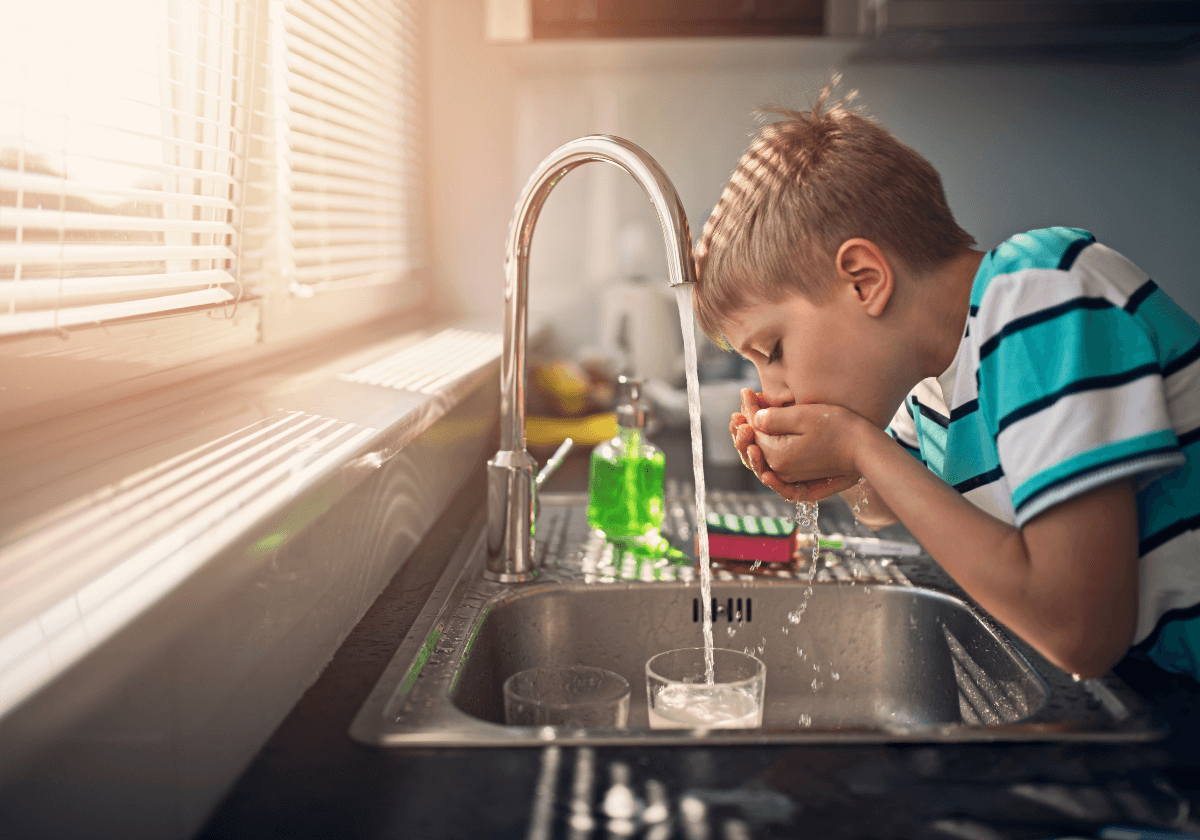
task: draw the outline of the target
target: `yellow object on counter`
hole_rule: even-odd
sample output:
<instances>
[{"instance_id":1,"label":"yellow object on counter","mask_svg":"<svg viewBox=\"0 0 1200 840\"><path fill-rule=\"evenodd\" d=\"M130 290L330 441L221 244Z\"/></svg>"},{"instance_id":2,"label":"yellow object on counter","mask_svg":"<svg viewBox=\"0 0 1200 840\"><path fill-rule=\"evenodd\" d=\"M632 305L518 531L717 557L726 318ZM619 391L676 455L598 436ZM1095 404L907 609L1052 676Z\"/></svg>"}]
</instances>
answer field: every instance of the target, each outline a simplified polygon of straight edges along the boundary
<instances>
[{"instance_id":1,"label":"yellow object on counter","mask_svg":"<svg viewBox=\"0 0 1200 840\"><path fill-rule=\"evenodd\" d=\"M585 373L577 365L560 361L550 364L537 366L533 373L535 382L556 405L557 409L569 416L580 415L586 409L591 386Z\"/></svg>"},{"instance_id":2,"label":"yellow object on counter","mask_svg":"<svg viewBox=\"0 0 1200 840\"><path fill-rule=\"evenodd\" d=\"M578 446L594 446L615 436L618 430L615 412L606 412L571 418L532 416L526 417L526 445L531 447L546 446L556 446L568 437L572 438Z\"/></svg>"}]
</instances>

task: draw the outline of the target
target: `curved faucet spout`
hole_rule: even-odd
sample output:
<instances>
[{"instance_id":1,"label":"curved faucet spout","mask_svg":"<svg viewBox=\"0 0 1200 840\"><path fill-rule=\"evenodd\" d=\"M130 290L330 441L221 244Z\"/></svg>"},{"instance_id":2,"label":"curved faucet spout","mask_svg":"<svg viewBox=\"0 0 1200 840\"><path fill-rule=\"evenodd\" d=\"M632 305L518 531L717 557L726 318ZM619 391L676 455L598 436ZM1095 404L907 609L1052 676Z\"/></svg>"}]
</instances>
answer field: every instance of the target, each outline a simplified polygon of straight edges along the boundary
<instances>
[{"instance_id":1,"label":"curved faucet spout","mask_svg":"<svg viewBox=\"0 0 1200 840\"><path fill-rule=\"evenodd\" d=\"M621 138L595 134L568 142L545 158L527 182L516 205L509 230L505 261L505 307L503 352L501 360L500 449L489 465L488 558L486 575L501 581L522 581L534 578L532 540L536 463L525 449L525 349L527 333L529 253L537 218L551 190L570 170L590 161L604 161L621 167L641 185L656 212L666 246L670 286L696 282L690 230L678 194L660 166L641 148Z\"/></svg>"}]
</instances>

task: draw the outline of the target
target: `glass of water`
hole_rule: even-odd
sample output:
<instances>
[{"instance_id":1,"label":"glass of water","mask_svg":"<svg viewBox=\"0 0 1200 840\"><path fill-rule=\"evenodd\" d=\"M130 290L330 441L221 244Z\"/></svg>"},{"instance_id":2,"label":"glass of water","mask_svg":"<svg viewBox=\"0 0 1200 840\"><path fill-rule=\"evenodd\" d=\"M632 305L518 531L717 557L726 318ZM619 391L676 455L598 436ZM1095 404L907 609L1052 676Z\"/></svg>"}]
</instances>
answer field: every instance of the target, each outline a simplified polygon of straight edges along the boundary
<instances>
[{"instance_id":1,"label":"glass of water","mask_svg":"<svg viewBox=\"0 0 1200 840\"><path fill-rule=\"evenodd\" d=\"M631 690L628 681L615 672L592 666L573 665L540 667L521 671L508 678L504 684L505 722L510 725L565 726L588 728L621 728L626 727Z\"/></svg>"},{"instance_id":2,"label":"glass of water","mask_svg":"<svg viewBox=\"0 0 1200 840\"><path fill-rule=\"evenodd\" d=\"M681 728L757 728L761 726L766 674L766 665L752 654L726 649L714 649L714 683L706 682L705 648L684 648L660 653L650 658L646 664L647 692L650 727L656 729Z\"/></svg>"}]
</instances>

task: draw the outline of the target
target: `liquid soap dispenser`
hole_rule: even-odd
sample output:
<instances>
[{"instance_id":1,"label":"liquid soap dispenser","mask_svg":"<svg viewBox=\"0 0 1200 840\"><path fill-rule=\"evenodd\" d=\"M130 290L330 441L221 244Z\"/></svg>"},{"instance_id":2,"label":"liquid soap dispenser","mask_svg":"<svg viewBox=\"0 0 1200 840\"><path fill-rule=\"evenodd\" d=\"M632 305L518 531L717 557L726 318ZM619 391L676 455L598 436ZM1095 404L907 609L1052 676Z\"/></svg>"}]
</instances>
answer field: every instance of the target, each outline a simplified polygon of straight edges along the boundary
<instances>
[{"instance_id":1,"label":"liquid soap dispenser","mask_svg":"<svg viewBox=\"0 0 1200 840\"><path fill-rule=\"evenodd\" d=\"M663 452L644 437L645 413L641 381L621 376L618 381L616 413L619 430L617 436L596 446L590 459L588 520L591 527L599 529L612 541L636 540L645 537L656 538L664 517L664 480L665 458Z\"/></svg>"}]
</instances>

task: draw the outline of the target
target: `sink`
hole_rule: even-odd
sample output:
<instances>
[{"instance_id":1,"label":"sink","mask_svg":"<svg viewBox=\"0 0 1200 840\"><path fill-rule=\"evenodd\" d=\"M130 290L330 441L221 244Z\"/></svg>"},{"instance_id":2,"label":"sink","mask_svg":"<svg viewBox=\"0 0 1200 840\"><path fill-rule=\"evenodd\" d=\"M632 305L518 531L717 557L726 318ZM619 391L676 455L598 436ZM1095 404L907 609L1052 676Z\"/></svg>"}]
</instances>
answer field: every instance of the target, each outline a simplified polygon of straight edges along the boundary
<instances>
[{"instance_id":1,"label":"sink","mask_svg":"<svg viewBox=\"0 0 1200 840\"><path fill-rule=\"evenodd\" d=\"M582 497L566 495L543 500L536 553L539 575L535 583L503 584L483 578L484 548L480 538L465 539L351 727L351 736L364 743L387 746L491 746L547 743L596 744L931 742L1062 740L1143 741L1161 737L1165 731L1136 695L1114 677L1076 681L1012 637L945 578L927 556L897 560L844 560L828 556L801 616L808 581L802 577L719 574L712 587L715 645L754 652L768 665L763 727L755 730L650 730L647 721L644 663L655 652L701 645L699 584L691 565L612 557L612 549L587 529ZM603 667L623 675L633 688L627 730L504 726L502 684L513 673L533 666L577 663Z\"/></svg>"}]
</instances>

